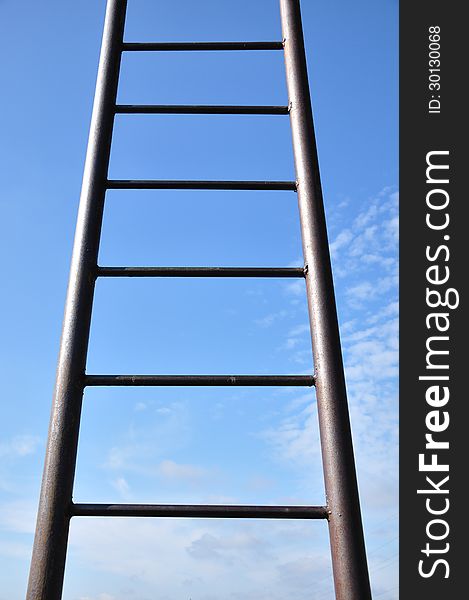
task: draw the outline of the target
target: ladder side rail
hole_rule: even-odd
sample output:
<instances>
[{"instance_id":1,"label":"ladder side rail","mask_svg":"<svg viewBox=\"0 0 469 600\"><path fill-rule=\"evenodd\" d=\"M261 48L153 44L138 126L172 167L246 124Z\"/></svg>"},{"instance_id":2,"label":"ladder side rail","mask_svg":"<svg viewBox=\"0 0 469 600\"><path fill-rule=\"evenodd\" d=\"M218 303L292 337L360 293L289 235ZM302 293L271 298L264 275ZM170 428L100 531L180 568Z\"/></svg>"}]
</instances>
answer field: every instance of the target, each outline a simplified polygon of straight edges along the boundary
<instances>
[{"instance_id":1,"label":"ladder side rail","mask_svg":"<svg viewBox=\"0 0 469 600\"><path fill-rule=\"evenodd\" d=\"M329 515L329 529L336 600L369 600L371 595L360 509L349 416L329 250L312 113L299 0L280 0L287 84L290 107L290 115L303 249L305 263L308 304L315 369L315 379L327 504Z\"/></svg>"},{"instance_id":2,"label":"ladder side rail","mask_svg":"<svg viewBox=\"0 0 469 600\"><path fill-rule=\"evenodd\" d=\"M116 100L127 0L108 0L102 42L96 87L72 257L50 424L27 595L27 600L61 600L71 509L85 371L100 238Z\"/></svg>"}]
</instances>

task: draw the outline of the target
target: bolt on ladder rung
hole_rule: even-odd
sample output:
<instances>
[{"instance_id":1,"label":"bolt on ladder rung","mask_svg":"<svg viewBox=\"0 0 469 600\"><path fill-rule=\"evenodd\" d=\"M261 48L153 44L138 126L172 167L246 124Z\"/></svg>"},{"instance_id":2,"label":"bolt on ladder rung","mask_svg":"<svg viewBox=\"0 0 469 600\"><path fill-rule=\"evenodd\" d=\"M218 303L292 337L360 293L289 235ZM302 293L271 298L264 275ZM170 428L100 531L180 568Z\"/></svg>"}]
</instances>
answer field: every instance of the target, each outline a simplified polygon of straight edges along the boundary
<instances>
[{"instance_id":1,"label":"bolt on ladder rung","mask_svg":"<svg viewBox=\"0 0 469 600\"><path fill-rule=\"evenodd\" d=\"M254 106L216 105L132 105L116 105L115 110L116 114L202 114L225 115L288 115L289 111L289 106Z\"/></svg>"},{"instance_id":2,"label":"bolt on ladder rung","mask_svg":"<svg viewBox=\"0 0 469 600\"><path fill-rule=\"evenodd\" d=\"M296 181L234 181L194 180L108 180L105 186L109 189L174 189L197 190L263 190L296 191Z\"/></svg>"},{"instance_id":3,"label":"bolt on ladder rung","mask_svg":"<svg viewBox=\"0 0 469 600\"><path fill-rule=\"evenodd\" d=\"M249 278L305 278L305 268L252 267L140 267L107 267L98 267L97 272L97 277L190 277L208 277L213 278L222 277Z\"/></svg>"},{"instance_id":4,"label":"bolt on ladder rung","mask_svg":"<svg viewBox=\"0 0 469 600\"><path fill-rule=\"evenodd\" d=\"M124 42L122 45L122 51L228 51L251 50L283 50L283 42L279 41L265 42L136 42Z\"/></svg>"},{"instance_id":5,"label":"bolt on ladder rung","mask_svg":"<svg viewBox=\"0 0 469 600\"><path fill-rule=\"evenodd\" d=\"M315 382L314 376L310 375L107 375L91 374L84 377L84 385L93 387L100 386L178 386L304 386L309 387L314 386Z\"/></svg>"},{"instance_id":6,"label":"bolt on ladder rung","mask_svg":"<svg viewBox=\"0 0 469 600\"><path fill-rule=\"evenodd\" d=\"M158 504L86 504L78 503L71 506L71 516L101 517L178 517L201 518L239 518L262 519L327 519L329 514L325 506L286 506L218 505L180 505Z\"/></svg>"}]
</instances>

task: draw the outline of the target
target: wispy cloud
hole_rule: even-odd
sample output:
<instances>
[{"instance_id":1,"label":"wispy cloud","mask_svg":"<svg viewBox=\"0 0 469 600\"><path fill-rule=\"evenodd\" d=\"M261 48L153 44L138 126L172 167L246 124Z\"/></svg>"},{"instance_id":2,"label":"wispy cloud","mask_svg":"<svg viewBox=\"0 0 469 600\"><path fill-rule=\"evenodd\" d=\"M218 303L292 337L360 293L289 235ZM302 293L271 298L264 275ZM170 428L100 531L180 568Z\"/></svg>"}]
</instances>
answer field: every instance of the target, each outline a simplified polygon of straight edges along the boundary
<instances>
[{"instance_id":1,"label":"wispy cloud","mask_svg":"<svg viewBox=\"0 0 469 600\"><path fill-rule=\"evenodd\" d=\"M368 271L372 269L379 269L384 276L377 278L375 272L368 282L359 281L363 288L358 288L356 293L360 294L365 285L369 283L368 289L375 288L377 280L381 293L390 289L387 283L395 274L397 267L398 214L398 193L388 188L384 188L379 194L364 204L352 223L347 225L336 234L330 244L331 255L336 275L340 277L347 277ZM394 284L396 279L391 279Z\"/></svg>"},{"instance_id":2,"label":"wispy cloud","mask_svg":"<svg viewBox=\"0 0 469 600\"><path fill-rule=\"evenodd\" d=\"M288 316L288 311L282 310L277 312L268 314L262 318L254 320L258 326L266 328L271 326L277 321L283 319Z\"/></svg>"},{"instance_id":3,"label":"wispy cloud","mask_svg":"<svg viewBox=\"0 0 469 600\"><path fill-rule=\"evenodd\" d=\"M19 458L34 454L40 443L40 437L29 435L17 435L8 440L0 442L0 458L6 459L7 458Z\"/></svg>"},{"instance_id":4,"label":"wispy cloud","mask_svg":"<svg viewBox=\"0 0 469 600\"><path fill-rule=\"evenodd\" d=\"M31 554L31 545L28 543L18 541L0 540L0 555L9 558L14 558L23 561L27 560Z\"/></svg>"},{"instance_id":5,"label":"wispy cloud","mask_svg":"<svg viewBox=\"0 0 469 600\"><path fill-rule=\"evenodd\" d=\"M313 394L296 399L296 402L290 402L284 410L284 416L277 425L262 432L261 436L271 447L275 458L292 468L303 470L306 465L320 465L319 450L320 452L317 414ZM312 475L309 471L308 477Z\"/></svg>"},{"instance_id":6,"label":"wispy cloud","mask_svg":"<svg viewBox=\"0 0 469 600\"><path fill-rule=\"evenodd\" d=\"M296 297L301 295L305 293L305 282L299 279L292 282L289 282L285 287L287 294L289 294Z\"/></svg>"},{"instance_id":7,"label":"wispy cloud","mask_svg":"<svg viewBox=\"0 0 469 600\"><path fill-rule=\"evenodd\" d=\"M79 600L117 600L116 596L106 593L101 593L95 596L81 596L77 599Z\"/></svg>"},{"instance_id":8,"label":"wispy cloud","mask_svg":"<svg viewBox=\"0 0 469 600\"><path fill-rule=\"evenodd\" d=\"M397 271L398 193L389 188L385 189L358 208L356 217L342 229L336 221L337 232L330 245L336 282L339 314L348 317L341 325L342 342L354 439L362 498L367 523L374 523L388 517L395 509L397 501L397 417L398 331ZM307 478L316 484L321 483L319 444L316 408L307 394L295 399L285 407L284 416L262 435L271 448L273 458L300 473L307 469ZM389 590L396 579L396 549L391 546L384 553L385 562L371 551L370 562L379 567L372 577L376 590ZM286 338L285 348L294 351L309 344L309 328L306 323L290 330ZM396 536L396 514L381 530L379 536L391 539ZM300 292L300 288L290 284L286 291L295 298ZM378 545L372 532L368 539L371 549Z\"/></svg>"},{"instance_id":9,"label":"wispy cloud","mask_svg":"<svg viewBox=\"0 0 469 600\"><path fill-rule=\"evenodd\" d=\"M284 346L285 350L291 350L296 348L300 345L303 345L305 341L305 335L310 329L309 324L305 323L306 324L301 324L294 327L289 330Z\"/></svg>"},{"instance_id":10,"label":"wispy cloud","mask_svg":"<svg viewBox=\"0 0 469 600\"><path fill-rule=\"evenodd\" d=\"M114 471L119 471L146 477L153 477L157 476L162 478L168 480L190 483L194 483L201 480L209 475L209 470L198 465L179 463L170 459L164 459L159 461L149 460L149 456L145 456L141 446L136 445L132 446L129 445L122 448L115 447L111 449L107 463L103 466L108 469ZM129 495L130 487L126 478L122 476L120 476L112 481L112 486L124 497ZM152 456L155 460L155 453L153 450Z\"/></svg>"},{"instance_id":11,"label":"wispy cloud","mask_svg":"<svg viewBox=\"0 0 469 600\"><path fill-rule=\"evenodd\" d=\"M191 557L198 560L213 560L225 562L229 564L240 560L240 554L251 555L255 555L258 560L260 553L266 553L266 544L258 537L249 532L241 531L228 536L222 536L205 533L196 538L187 546L186 550Z\"/></svg>"},{"instance_id":12,"label":"wispy cloud","mask_svg":"<svg viewBox=\"0 0 469 600\"><path fill-rule=\"evenodd\" d=\"M233 522L220 521L156 520L145 523L140 521L96 519L92 524L84 519L72 523L69 573L73 575L78 567L83 574L83 565L92 565L94 573L100 573L116 584L107 588L107 593L119 599L141 600L154 597L154 589L158 589L161 596L169 599L186 598L218 599L222 598L280 600L290 595L292 588L299 600L310 598L312 590L318 590L316 580L321 579L324 586L330 579L330 561L323 551L326 543L326 529L319 535L297 523ZM116 591L121 573L126 575L126 593ZM82 598L101 600L99 595L87 596L82 592ZM92 534L93 544L88 543Z\"/></svg>"},{"instance_id":13,"label":"wispy cloud","mask_svg":"<svg viewBox=\"0 0 469 600\"><path fill-rule=\"evenodd\" d=\"M0 442L0 490L6 491L10 493L14 492L18 486L18 482L14 475L18 465L19 461L24 461L35 454L40 445L41 441L39 437L27 434L13 436Z\"/></svg>"},{"instance_id":14,"label":"wispy cloud","mask_svg":"<svg viewBox=\"0 0 469 600\"><path fill-rule=\"evenodd\" d=\"M1 505L0 516L0 529L4 531L25 534L32 534L34 531L37 507L36 502L21 500L15 500L17 501L4 503Z\"/></svg>"},{"instance_id":15,"label":"wispy cloud","mask_svg":"<svg viewBox=\"0 0 469 600\"><path fill-rule=\"evenodd\" d=\"M326 530L316 533L297 524L216 523L160 520L99 520L72 522L69 571L102 576L112 584L73 591L75 600L140 600L152 598L156 587L164 597L216 600L229 597L233 600L279 600L292 594L300 600L315 597L327 600L333 598ZM387 189L359 210L354 221L339 229L331 244L337 281L340 314L345 318L341 328L357 462L367 529L372 577L376 593L392 590L395 581L396 551L394 543L395 516L389 518L396 505L397 425L396 392L397 348L396 250L395 193ZM125 500L138 495L138 477L153 482L149 494L158 489L200 485L215 473L192 457L180 460L193 432L183 402L161 405L148 400L134 404L128 430L110 441L103 465L107 483ZM314 491L314 502L321 502L323 486L317 413L313 390L291 397L275 408L275 415L256 437L264 442L265 459L292 473L292 496ZM282 323L284 347L292 361L311 361L309 327L304 312L296 311L294 319L275 309L255 323L261 328ZM5 532L32 536L36 504L3 510L0 525ZM0 457L15 460L32 455L37 450L39 439L19 435L0 444ZM0 552L27 560L31 547L18 537L0 545ZM297 287L287 287L287 294L296 302L306 293L302 280ZM248 482L255 490L270 486L268 476ZM237 498L219 496L212 502L235 503ZM127 589L119 589L118 580L125 572ZM389 593L386 600L398 597Z\"/></svg>"},{"instance_id":16,"label":"wispy cloud","mask_svg":"<svg viewBox=\"0 0 469 600\"><path fill-rule=\"evenodd\" d=\"M169 479L192 481L197 481L207 476L208 470L199 466L194 465L177 463L171 460L162 460L157 468L158 473L163 477Z\"/></svg>"},{"instance_id":17,"label":"wispy cloud","mask_svg":"<svg viewBox=\"0 0 469 600\"><path fill-rule=\"evenodd\" d=\"M130 497L130 487L127 481L124 477L118 477L112 481L112 485L119 493L122 498L127 499Z\"/></svg>"}]
</instances>

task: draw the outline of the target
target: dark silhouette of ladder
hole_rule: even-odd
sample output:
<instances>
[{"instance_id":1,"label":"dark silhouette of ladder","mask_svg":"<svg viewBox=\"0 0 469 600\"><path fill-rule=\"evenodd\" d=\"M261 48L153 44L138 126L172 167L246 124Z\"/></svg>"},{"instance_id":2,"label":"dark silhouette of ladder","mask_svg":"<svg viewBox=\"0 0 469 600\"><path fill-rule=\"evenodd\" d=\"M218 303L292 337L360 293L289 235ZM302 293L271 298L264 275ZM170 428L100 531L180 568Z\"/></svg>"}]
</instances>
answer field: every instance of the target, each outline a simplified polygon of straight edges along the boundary
<instances>
[{"instance_id":1,"label":"dark silhouette of ladder","mask_svg":"<svg viewBox=\"0 0 469 600\"><path fill-rule=\"evenodd\" d=\"M335 593L338 600L367 600L371 597L361 519L333 285L308 82L299 0L280 0L283 42L123 43L127 0L108 0L97 82L72 260L48 442L27 596L27 600L57 600L61 599L70 519L76 516L326 519L329 525ZM278 506L98 504L74 504L72 498L83 391L88 386L316 386L327 506ZM315 369L315 374L303 376L207 375L92 375L85 372L95 282L97 277L305 277L306 284ZM297 192L304 254L304 268L145 267L99 267L97 262L105 196L108 189L288 190ZM290 114L297 181L229 181L107 180L114 116L118 113L253 114ZM233 106L115 105L122 52L155 51L284 50L289 106Z\"/></svg>"}]
</instances>

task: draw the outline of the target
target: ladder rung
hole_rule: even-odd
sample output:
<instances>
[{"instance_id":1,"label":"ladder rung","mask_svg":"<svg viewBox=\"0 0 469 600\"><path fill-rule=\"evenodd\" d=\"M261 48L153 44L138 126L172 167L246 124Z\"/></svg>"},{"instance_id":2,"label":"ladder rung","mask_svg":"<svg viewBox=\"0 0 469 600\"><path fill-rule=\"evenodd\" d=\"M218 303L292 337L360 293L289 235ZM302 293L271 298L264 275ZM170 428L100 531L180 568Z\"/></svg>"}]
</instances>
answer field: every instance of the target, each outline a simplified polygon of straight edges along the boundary
<instances>
[{"instance_id":1,"label":"ladder rung","mask_svg":"<svg viewBox=\"0 0 469 600\"><path fill-rule=\"evenodd\" d=\"M289 112L289 106L250 106L220 105L116 105L115 112L119 114L217 114L228 115L232 114L249 115L287 115Z\"/></svg>"},{"instance_id":2,"label":"ladder rung","mask_svg":"<svg viewBox=\"0 0 469 600\"><path fill-rule=\"evenodd\" d=\"M97 275L101 277L263 277L300 278L305 276L305 272L303 268L288 268L266 267L259 268L229 267L98 267Z\"/></svg>"},{"instance_id":3,"label":"ladder rung","mask_svg":"<svg viewBox=\"0 0 469 600\"><path fill-rule=\"evenodd\" d=\"M314 377L311 375L85 375L85 386L306 386L310 387L314 385Z\"/></svg>"},{"instance_id":4,"label":"ladder rung","mask_svg":"<svg viewBox=\"0 0 469 600\"><path fill-rule=\"evenodd\" d=\"M279 190L296 191L297 186L295 181L217 181L187 180L107 180L107 189L182 189L205 190Z\"/></svg>"},{"instance_id":5,"label":"ladder rung","mask_svg":"<svg viewBox=\"0 0 469 600\"><path fill-rule=\"evenodd\" d=\"M128 517L181 517L204 518L262 518L285 519L327 519L329 514L325 506L263 506L233 505L170 505L164 504L160 505L136 504L72 504L72 516L86 516L105 517L109 516Z\"/></svg>"},{"instance_id":6,"label":"ladder rung","mask_svg":"<svg viewBox=\"0 0 469 600\"><path fill-rule=\"evenodd\" d=\"M220 51L233 50L283 50L284 46L282 41L272 41L270 42L155 42L142 42L138 43L128 42L124 42L122 47L123 51L212 51L216 50Z\"/></svg>"}]
</instances>

